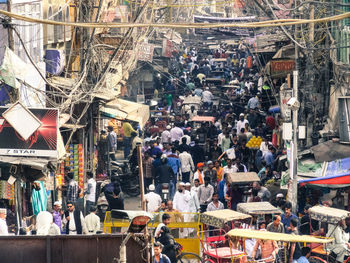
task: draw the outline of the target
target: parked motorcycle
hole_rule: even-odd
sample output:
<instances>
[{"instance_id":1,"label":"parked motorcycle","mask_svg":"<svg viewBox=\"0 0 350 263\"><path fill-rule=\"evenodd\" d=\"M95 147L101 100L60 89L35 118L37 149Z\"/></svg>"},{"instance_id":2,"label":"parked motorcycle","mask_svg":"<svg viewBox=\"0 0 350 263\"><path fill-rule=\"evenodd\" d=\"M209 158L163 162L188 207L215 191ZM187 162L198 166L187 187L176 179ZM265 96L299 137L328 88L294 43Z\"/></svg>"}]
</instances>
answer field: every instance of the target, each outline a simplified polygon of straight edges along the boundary
<instances>
[{"instance_id":1,"label":"parked motorcycle","mask_svg":"<svg viewBox=\"0 0 350 263\"><path fill-rule=\"evenodd\" d=\"M139 177L139 172L138 167L131 169L130 164L125 162L123 163L117 162L112 160L111 165L111 177L114 177L115 181L116 184L120 186L122 192L132 197L136 197L140 194Z\"/></svg>"},{"instance_id":2,"label":"parked motorcycle","mask_svg":"<svg viewBox=\"0 0 350 263\"><path fill-rule=\"evenodd\" d=\"M108 209L108 202L103 191L104 187L112 182L108 179L107 179L102 182L103 183L98 182L97 187L98 198L97 201L97 214L100 218L102 222L103 221L105 217L105 214Z\"/></svg>"},{"instance_id":3,"label":"parked motorcycle","mask_svg":"<svg viewBox=\"0 0 350 263\"><path fill-rule=\"evenodd\" d=\"M168 183L163 183L162 186L161 192L161 196L162 200L168 200L169 196L170 184Z\"/></svg>"}]
</instances>

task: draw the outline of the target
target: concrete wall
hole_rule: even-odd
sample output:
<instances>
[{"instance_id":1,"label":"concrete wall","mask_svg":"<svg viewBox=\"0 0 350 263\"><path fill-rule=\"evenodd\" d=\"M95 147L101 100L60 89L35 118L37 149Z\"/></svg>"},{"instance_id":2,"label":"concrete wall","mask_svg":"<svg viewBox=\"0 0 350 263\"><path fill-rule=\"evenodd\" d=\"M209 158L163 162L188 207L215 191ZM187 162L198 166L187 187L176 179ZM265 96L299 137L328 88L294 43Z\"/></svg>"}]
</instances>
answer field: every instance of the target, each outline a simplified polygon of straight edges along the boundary
<instances>
[{"instance_id":1,"label":"concrete wall","mask_svg":"<svg viewBox=\"0 0 350 263\"><path fill-rule=\"evenodd\" d=\"M0 246L1 262L15 262L38 263L73 263L84 262L88 263L105 262L118 262L113 259L119 259L119 247L125 235L83 235L71 236L64 235L60 236L0 236ZM127 262L143 263L140 251L143 248L131 237L127 244Z\"/></svg>"}]
</instances>

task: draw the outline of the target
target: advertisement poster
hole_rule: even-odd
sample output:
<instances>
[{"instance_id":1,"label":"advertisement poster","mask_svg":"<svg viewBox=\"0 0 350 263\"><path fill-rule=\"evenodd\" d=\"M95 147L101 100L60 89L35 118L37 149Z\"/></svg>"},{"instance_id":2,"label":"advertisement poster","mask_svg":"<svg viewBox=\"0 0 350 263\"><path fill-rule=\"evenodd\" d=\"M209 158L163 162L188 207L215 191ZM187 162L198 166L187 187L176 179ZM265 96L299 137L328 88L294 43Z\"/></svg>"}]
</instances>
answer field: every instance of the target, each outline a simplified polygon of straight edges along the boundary
<instances>
[{"instance_id":1,"label":"advertisement poster","mask_svg":"<svg viewBox=\"0 0 350 263\"><path fill-rule=\"evenodd\" d=\"M13 156L40 157L57 157L57 140L58 118L58 109L28 109L41 121L41 125L26 141L21 137L10 124L6 121L2 115L8 108L6 107L0 107L0 155Z\"/></svg>"}]
</instances>

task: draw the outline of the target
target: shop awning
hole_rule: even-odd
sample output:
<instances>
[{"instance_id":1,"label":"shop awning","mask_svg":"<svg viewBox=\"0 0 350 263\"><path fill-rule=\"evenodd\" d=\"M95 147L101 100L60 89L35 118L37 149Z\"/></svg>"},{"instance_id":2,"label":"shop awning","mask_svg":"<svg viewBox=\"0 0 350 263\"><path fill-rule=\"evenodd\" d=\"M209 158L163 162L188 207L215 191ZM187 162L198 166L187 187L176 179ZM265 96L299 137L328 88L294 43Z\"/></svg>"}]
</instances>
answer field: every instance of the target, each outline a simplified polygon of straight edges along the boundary
<instances>
[{"instance_id":1,"label":"shop awning","mask_svg":"<svg viewBox=\"0 0 350 263\"><path fill-rule=\"evenodd\" d=\"M335 188L344 187L350 186L350 158L346 158L344 159L338 160L326 163L323 167L322 175L319 177L299 180L299 184L302 186L308 185L315 185L325 187Z\"/></svg>"},{"instance_id":2,"label":"shop awning","mask_svg":"<svg viewBox=\"0 0 350 263\"><path fill-rule=\"evenodd\" d=\"M345 144L335 143L334 142L330 140L323 143L319 143L319 144L312 147L311 149L314 155L316 163L317 162L324 162L324 161L328 162L349 157L350 155L350 145Z\"/></svg>"},{"instance_id":3,"label":"shop awning","mask_svg":"<svg viewBox=\"0 0 350 263\"><path fill-rule=\"evenodd\" d=\"M55 166L57 161L56 159L37 158L33 157L8 156L0 156L0 163L4 163L10 165L19 165L28 166L34 169L38 170L42 170L46 169L47 164L51 161Z\"/></svg>"},{"instance_id":4,"label":"shop awning","mask_svg":"<svg viewBox=\"0 0 350 263\"><path fill-rule=\"evenodd\" d=\"M121 99L116 99L104 105L100 110L102 115L106 117L113 118L120 120L127 120L134 121L139 123L141 129L142 129L150 117L150 113L149 106L142 104Z\"/></svg>"}]
</instances>

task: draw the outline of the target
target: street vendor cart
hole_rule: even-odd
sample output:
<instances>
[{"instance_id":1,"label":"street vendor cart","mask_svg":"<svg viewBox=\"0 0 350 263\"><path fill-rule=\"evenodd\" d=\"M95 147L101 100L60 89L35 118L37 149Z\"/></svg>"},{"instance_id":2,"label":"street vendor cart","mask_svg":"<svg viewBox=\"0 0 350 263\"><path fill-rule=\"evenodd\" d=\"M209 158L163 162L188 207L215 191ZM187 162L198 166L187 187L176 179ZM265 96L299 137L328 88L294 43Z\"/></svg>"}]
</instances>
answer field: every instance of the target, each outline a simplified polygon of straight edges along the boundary
<instances>
[{"instance_id":1,"label":"street vendor cart","mask_svg":"<svg viewBox=\"0 0 350 263\"><path fill-rule=\"evenodd\" d=\"M315 235L332 236L334 230L340 221L345 219L350 216L350 212L345 210L330 207L319 205L309 208L310 220L314 220L318 221L318 229L310 229L310 233L312 233ZM311 262L336 262L336 254L330 252L330 250L318 244L311 244L312 250L312 254L319 259ZM349 257L343 262L350 262L350 257ZM310 228L312 225L310 223Z\"/></svg>"},{"instance_id":2,"label":"street vendor cart","mask_svg":"<svg viewBox=\"0 0 350 263\"><path fill-rule=\"evenodd\" d=\"M240 172L241 173L230 173L227 179L229 183L246 184L252 183L255 182L260 182L260 179L256 172L248 172L244 173Z\"/></svg>"},{"instance_id":3,"label":"street vendor cart","mask_svg":"<svg viewBox=\"0 0 350 263\"><path fill-rule=\"evenodd\" d=\"M200 220L206 230L198 232L198 237L200 241L202 250L203 262L219 263L226 262L231 262L231 255L235 255L238 257L243 255L242 251L238 251L231 248L226 237L226 232L231 229L237 227L239 228L249 224L251 217L250 215L244 214L229 209L219 210L206 212L202 214Z\"/></svg>"},{"instance_id":4,"label":"street vendor cart","mask_svg":"<svg viewBox=\"0 0 350 263\"><path fill-rule=\"evenodd\" d=\"M334 240L330 238L321 238L313 236L305 235L299 235L276 233L272 232L255 230L245 229L231 229L227 234L229 241L230 246L234 249L241 251L246 255L245 243L244 240L247 239L255 239L259 241L263 241L262 243L269 241L277 242L281 244L278 249L284 249L284 245L291 243L289 242L304 244L304 245L312 243L325 244L329 243ZM284 258L279 258L279 253L272 253L266 258L262 258L258 260L246 257L247 260L244 262L289 262ZM232 255L232 262L237 262L237 257L234 255ZM314 257L310 257L309 260L311 262L316 262Z\"/></svg>"},{"instance_id":5,"label":"street vendor cart","mask_svg":"<svg viewBox=\"0 0 350 263\"><path fill-rule=\"evenodd\" d=\"M263 220L266 224L267 225L271 220L274 215L278 215L281 214L281 210L272 205L271 203L267 202L250 202L248 203L239 203L237 206L237 211L243 213L251 215L252 217L256 217L258 219L255 221Z\"/></svg>"},{"instance_id":6,"label":"street vendor cart","mask_svg":"<svg viewBox=\"0 0 350 263\"><path fill-rule=\"evenodd\" d=\"M246 201L251 193L251 189L253 181L254 182L260 182L260 179L256 172L249 172L243 173L245 172L240 172L238 173L230 173L227 178L227 183L237 185L243 193L244 195L243 202Z\"/></svg>"}]
</instances>

